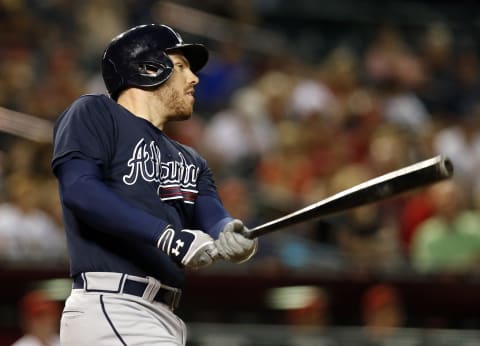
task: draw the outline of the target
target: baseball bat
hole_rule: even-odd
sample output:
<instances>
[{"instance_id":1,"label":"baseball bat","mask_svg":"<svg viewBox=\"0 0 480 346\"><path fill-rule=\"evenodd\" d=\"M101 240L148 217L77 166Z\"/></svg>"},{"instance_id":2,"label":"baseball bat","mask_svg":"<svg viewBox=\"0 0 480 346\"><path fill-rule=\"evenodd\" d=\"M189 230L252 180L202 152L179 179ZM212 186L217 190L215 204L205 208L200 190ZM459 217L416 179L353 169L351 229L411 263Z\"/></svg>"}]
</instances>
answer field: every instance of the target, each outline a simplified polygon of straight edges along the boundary
<instances>
[{"instance_id":1,"label":"baseball bat","mask_svg":"<svg viewBox=\"0 0 480 346\"><path fill-rule=\"evenodd\" d=\"M283 228L306 221L316 219L325 216L343 212L353 208L379 201L408 191L417 188L423 187L448 178L452 177L454 169L452 162L445 156L441 155L422 161L374 178L342 191L331 196L286 215L242 232L245 237L252 239Z\"/></svg>"}]
</instances>

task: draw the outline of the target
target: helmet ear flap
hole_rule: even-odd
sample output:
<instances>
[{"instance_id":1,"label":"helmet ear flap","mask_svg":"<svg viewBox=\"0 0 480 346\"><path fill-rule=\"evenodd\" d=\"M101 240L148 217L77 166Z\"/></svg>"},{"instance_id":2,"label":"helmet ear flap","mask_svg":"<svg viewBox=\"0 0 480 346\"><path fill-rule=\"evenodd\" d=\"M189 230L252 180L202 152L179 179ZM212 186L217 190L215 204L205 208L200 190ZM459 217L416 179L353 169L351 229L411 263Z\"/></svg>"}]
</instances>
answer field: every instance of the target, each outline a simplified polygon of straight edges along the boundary
<instances>
[{"instance_id":1,"label":"helmet ear flap","mask_svg":"<svg viewBox=\"0 0 480 346\"><path fill-rule=\"evenodd\" d=\"M126 82L128 86L133 86L140 87L145 89L159 86L169 78L173 72L173 63L166 53L161 54L163 55L135 61L132 61L128 66L128 71L129 71Z\"/></svg>"},{"instance_id":2,"label":"helmet ear flap","mask_svg":"<svg viewBox=\"0 0 480 346\"><path fill-rule=\"evenodd\" d=\"M139 75L147 77L157 77L163 73L164 69L162 65L160 64L154 64L156 65L146 62L138 64L138 71Z\"/></svg>"},{"instance_id":3,"label":"helmet ear flap","mask_svg":"<svg viewBox=\"0 0 480 346\"><path fill-rule=\"evenodd\" d=\"M171 70L171 68L162 63L143 61L145 62L141 62L137 63L138 75L145 77L153 78L157 78L163 75L169 75Z\"/></svg>"}]
</instances>

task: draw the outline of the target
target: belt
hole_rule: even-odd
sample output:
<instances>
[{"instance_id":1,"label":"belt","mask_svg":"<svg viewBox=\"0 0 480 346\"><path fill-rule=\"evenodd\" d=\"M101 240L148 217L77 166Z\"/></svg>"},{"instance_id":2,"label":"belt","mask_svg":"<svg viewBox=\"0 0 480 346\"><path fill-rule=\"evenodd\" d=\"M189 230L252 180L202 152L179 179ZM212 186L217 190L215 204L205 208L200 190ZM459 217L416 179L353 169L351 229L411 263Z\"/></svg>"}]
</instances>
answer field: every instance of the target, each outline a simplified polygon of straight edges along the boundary
<instances>
[{"instance_id":1,"label":"belt","mask_svg":"<svg viewBox=\"0 0 480 346\"><path fill-rule=\"evenodd\" d=\"M144 278L117 273L89 272L76 275L73 279L73 289L84 289L88 292L123 293L166 304L172 311L178 308L182 292L181 289L176 288L161 284L159 281L149 277Z\"/></svg>"}]
</instances>

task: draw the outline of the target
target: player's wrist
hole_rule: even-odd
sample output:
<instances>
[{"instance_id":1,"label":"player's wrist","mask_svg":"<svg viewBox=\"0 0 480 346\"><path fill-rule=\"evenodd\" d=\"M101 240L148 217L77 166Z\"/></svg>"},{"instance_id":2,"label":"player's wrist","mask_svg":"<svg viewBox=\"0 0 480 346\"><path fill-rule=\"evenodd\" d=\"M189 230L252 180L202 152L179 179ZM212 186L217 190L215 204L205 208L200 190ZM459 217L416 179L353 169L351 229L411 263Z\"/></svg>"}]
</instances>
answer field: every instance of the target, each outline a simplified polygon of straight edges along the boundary
<instances>
[{"instance_id":1,"label":"player's wrist","mask_svg":"<svg viewBox=\"0 0 480 346\"><path fill-rule=\"evenodd\" d=\"M194 241L195 237L194 235L188 232L178 231L174 229L172 225L168 224L161 233L156 243L157 248L158 248L172 258L172 260L178 264L178 265L182 265L182 260L186 255L189 249L192 242Z\"/></svg>"},{"instance_id":2,"label":"player's wrist","mask_svg":"<svg viewBox=\"0 0 480 346\"><path fill-rule=\"evenodd\" d=\"M195 269L209 265L218 257L218 253L214 244L214 240L207 234L199 230L188 230L190 229L175 230L171 225L167 225L160 235L156 243L157 247L158 248L169 256L176 264L182 267L190 267Z\"/></svg>"}]
</instances>

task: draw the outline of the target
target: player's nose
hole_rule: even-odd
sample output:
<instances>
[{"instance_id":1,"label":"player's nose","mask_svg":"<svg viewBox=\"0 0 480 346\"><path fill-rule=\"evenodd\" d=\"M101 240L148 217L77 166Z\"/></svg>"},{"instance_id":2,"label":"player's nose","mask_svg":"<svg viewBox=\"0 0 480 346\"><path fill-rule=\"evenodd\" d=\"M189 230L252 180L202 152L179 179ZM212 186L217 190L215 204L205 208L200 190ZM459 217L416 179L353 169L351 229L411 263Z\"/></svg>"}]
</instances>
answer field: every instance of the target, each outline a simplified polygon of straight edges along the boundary
<instances>
[{"instance_id":1,"label":"player's nose","mask_svg":"<svg viewBox=\"0 0 480 346\"><path fill-rule=\"evenodd\" d=\"M190 70L190 71L188 79L189 84L193 85L197 85L199 82L199 77L194 73Z\"/></svg>"}]
</instances>

